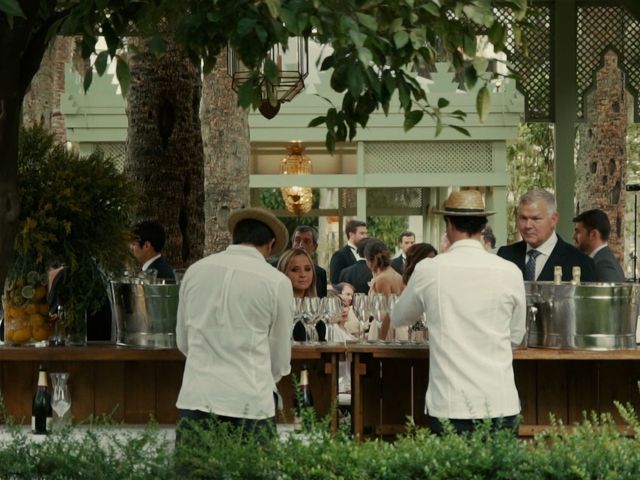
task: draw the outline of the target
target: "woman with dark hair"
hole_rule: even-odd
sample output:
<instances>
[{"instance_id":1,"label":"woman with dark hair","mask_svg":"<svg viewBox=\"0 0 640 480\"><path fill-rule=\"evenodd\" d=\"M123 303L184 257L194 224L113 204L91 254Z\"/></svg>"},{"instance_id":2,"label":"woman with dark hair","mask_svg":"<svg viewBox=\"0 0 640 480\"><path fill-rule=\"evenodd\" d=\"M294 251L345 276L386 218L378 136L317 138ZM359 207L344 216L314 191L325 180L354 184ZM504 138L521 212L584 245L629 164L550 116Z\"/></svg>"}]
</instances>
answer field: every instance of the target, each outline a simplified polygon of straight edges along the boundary
<instances>
[{"instance_id":1,"label":"woman with dark hair","mask_svg":"<svg viewBox=\"0 0 640 480\"><path fill-rule=\"evenodd\" d=\"M364 253L366 262L373 274L373 277L370 286L369 294L400 294L404 288L404 284L402 280L402 276L395 271L391 266L390 252L385 243L379 240L372 239L365 246Z\"/></svg>"},{"instance_id":2,"label":"woman with dark hair","mask_svg":"<svg viewBox=\"0 0 640 480\"><path fill-rule=\"evenodd\" d=\"M436 249L430 243L416 243L407 250L405 267L403 275L403 281L406 286L417 264L423 259L435 257L438 253Z\"/></svg>"}]
</instances>

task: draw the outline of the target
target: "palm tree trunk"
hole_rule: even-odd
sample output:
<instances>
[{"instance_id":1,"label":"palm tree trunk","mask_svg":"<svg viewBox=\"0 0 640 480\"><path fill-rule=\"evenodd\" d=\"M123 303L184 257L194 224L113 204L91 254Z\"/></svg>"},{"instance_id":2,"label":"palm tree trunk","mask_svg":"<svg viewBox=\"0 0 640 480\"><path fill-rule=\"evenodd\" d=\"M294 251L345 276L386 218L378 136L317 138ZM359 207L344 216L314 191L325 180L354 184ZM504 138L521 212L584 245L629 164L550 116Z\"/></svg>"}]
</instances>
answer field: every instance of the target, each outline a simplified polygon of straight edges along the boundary
<instances>
[{"instance_id":1,"label":"palm tree trunk","mask_svg":"<svg viewBox=\"0 0 640 480\"><path fill-rule=\"evenodd\" d=\"M237 105L237 97L231 88L231 80L226 69L226 51L220 55L213 71L204 77L203 88L203 99L201 107L202 135L204 141L205 163L205 255L222 250L231 242L227 226L228 213L232 210L249 205L249 169L250 143L248 121L248 113Z\"/></svg>"},{"instance_id":2,"label":"palm tree trunk","mask_svg":"<svg viewBox=\"0 0 640 480\"><path fill-rule=\"evenodd\" d=\"M142 200L136 212L137 219L155 219L163 225L167 233L167 242L162 253L174 268L185 267L202 257L204 238L203 150L199 114L201 87L200 72L174 43L167 41L167 48L160 58L154 58L147 54L142 54L131 59L131 86L129 94L127 112L129 123L128 131L126 171L140 188Z\"/></svg>"}]
</instances>

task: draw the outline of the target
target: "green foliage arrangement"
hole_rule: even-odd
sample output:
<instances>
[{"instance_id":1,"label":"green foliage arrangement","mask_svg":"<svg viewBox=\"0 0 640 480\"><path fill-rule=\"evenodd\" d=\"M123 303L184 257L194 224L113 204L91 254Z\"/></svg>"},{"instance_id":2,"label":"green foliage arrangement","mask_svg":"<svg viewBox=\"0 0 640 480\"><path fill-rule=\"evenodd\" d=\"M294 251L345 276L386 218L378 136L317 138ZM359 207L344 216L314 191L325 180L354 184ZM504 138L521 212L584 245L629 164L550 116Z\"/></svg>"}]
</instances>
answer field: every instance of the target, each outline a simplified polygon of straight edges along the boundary
<instances>
[{"instance_id":1,"label":"green foliage arrangement","mask_svg":"<svg viewBox=\"0 0 640 480\"><path fill-rule=\"evenodd\" d=\"M393 258L395 250L398 243L399 235L408 228L407 217L387 216L376 216L374 217L367 217L367 228L369 237L383 241L389 248Z\"/></svg>"},{"instance_id":2,"label":"green foliage arrangement","mask_svg":"<svg viewBox=\"0 0 640 480\"><path fill-rule=\"evenodd\" d=\"M139 433L122 435L108 426L81 428L66 428L49 436L45 441L31 441L20 428L12 427L0 442L0 478L23 479L86 479L90 478L147 479L260 479L287 480L291 479L410 480L497 480L575 480L579 479L620 480L636 479L640 470L640 443L637 438L620 433L611 415L593 415L586 418L570 432L557 422L546 432L528 441L519 440L507 431L491 432L489 423L483 424L473 435L459 436L452 434L437 438L427 430L409 426L409 432L393 442L369 441L359 443L342 431L333 435L319 423L311 424L306 430L274 440L251 436L244 432L231 431L224 425L213 426L211 432L195 427L176 450L165 434L154 425ZM632 431L640 431L640 424L632 408L619 406Z\"/></svg>"},{"instance_id":3,"label":"green foliage arrangement","mask_svg":"<svg viewBox=\"0 0 640 480\"><path fill-rule=\"evenodd\" d=\"M23 130L20 137L18 178L21 204L21 212L13 262L7 283L16 282L28 271L43 272L52 261L64 264L68 269L59 291L59 298L69 310L78 312L95 311L104 301L106 293L105 272L120 268L126 259L130 237L130 211L136 198L133 186L121 172L99 152L84 158L53 143L53 137L41 127Z\"/></svg>"}]
</instances>

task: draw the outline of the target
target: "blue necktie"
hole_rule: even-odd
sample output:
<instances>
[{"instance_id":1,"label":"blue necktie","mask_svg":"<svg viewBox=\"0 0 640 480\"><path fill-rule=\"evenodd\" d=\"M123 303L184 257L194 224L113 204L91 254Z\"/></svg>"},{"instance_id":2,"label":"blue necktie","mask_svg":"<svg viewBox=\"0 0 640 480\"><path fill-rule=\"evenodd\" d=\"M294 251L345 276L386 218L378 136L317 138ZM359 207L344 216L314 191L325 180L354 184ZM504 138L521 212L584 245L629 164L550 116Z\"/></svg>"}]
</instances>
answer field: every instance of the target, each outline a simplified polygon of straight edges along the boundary
<instances>
[{"instance_id":1,"label":"blue necktie","mask_svg":"<svg viewBox=\"0 0 640 480\"><path fill-rule=\"evenodd\" d=\"M536 250L531 250L528 252L529 258L525 266L524 279L526 281L535 281L536 277L535 273L536 271L536 258L542 253Z\"/></svg>"}]
</instances>

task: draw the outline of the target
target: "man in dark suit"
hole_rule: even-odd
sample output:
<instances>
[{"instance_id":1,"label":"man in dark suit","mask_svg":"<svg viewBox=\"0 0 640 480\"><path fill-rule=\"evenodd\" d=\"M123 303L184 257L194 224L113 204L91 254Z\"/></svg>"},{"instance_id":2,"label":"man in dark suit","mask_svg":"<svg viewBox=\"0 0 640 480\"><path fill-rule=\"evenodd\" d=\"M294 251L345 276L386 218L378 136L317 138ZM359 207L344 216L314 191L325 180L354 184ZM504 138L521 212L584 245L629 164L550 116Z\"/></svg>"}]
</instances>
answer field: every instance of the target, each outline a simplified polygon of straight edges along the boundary
<instances>
[{"instance_id":1,"label":"man in dark suit","mask_svg":"<svg viewBox=\"0 0 640 480\"><path fill-rule=\"evenodd\" d=\"M415 242L415 234L410 231L405 231L400 234L399 241L399 246L401 250L401 254L391 260L391 265L398 273L402 275L404 271L404 266L406 262L406 255L407 251Z\"/></svg>"},{"instance_id":2,"label":"man in dark suit","mask_svg":"<svg viewBox=\"0 0 640 480\"><path fill-rule=\"evenodd\" d=\"M310 226L304 225L298 225L294 231L292 237L292 248L302 248L313 258L318 246L318 234L316 229ZM318 297L327 297L327 275L326 270L314 263L316 278L316 290Z\"/></svg>"},{"instance_id":3,"label":"man in dark suit","mask_svg":"<svg viewBox=\"0 0 640 480\"><path fill-rule=\"evenodd\" d=\"M345 268L340 272L339 281L340 283L345 282L351 284L354 288L354 293L369 293L370 287L369 283L372 279L373 275L364 258L364 250L367 243L371 240L368 238L364 238L357 242L357 253L360 259L353 264Z\"/></svg>"},{"instance_id":4,"label":"man in dark suit","mask_svg":"<svg viewBox=\"0 0 640 480\"><path fill-rule=\"evenodd\" d=\"M524 240L501 248L496 252L501 257L515 263L523 273L524 280L531 281L554 281L554 268L559 265L562 269L562 281L572 281L572 268L578 266L581 270L581 281L588 282L596 281L595 266L593 260L573 246L561 239L555 232L555 228L559 219L555 198L550 192L542 189L534 189L522 196L519 202L517 216L517 228Z\"/></svg>"},{"instance_id":5,"label":"man in dark suit","mask_svg":"<svg viewBox=\"0 0 640 480\"><path fill-rule=\"evenodd\" d=\"M573 219L575 223L573 240L577 248L592 258L595 262L596 280L602 282L624 282L625 278L623 270L620 264L615 257L608 245L608 241L611 230L610 222L606 213L599 209L593 209L582 212Z\"/></svg>"},{"instance_id":6,"label":"man in dark suit","mask_svg":"<svg viewBox=\"0 0 640 480\"><path fill-rule=\"evenodd\" d=\"M345 233L347 237L347 244L342 248L336 251L332 256L330 263L330 273L331 283L335 284L339 283L340 273L343 269L355 263L359 258L356 252L356 243L360 240L368 237L368 233L366 223L358 220L349 220L345 227Z\"/></svg>"},{"instance_id":7,"label":"man in dark suit","mask_svg":"<svg viewBox=\"0 0 640 480\"><path fill-rule=\"evenodd\" d=\"M164 228L157 221L142 221L135 225L133 229L134 238L130 245L131 252L142 267L142 272L151 269L157 270L157 279L164 279L175 280L175 275L173 270L169 264L163 258L161 252L164 246L166 239L166 234Z\"/></svg>"}]
</instances>

